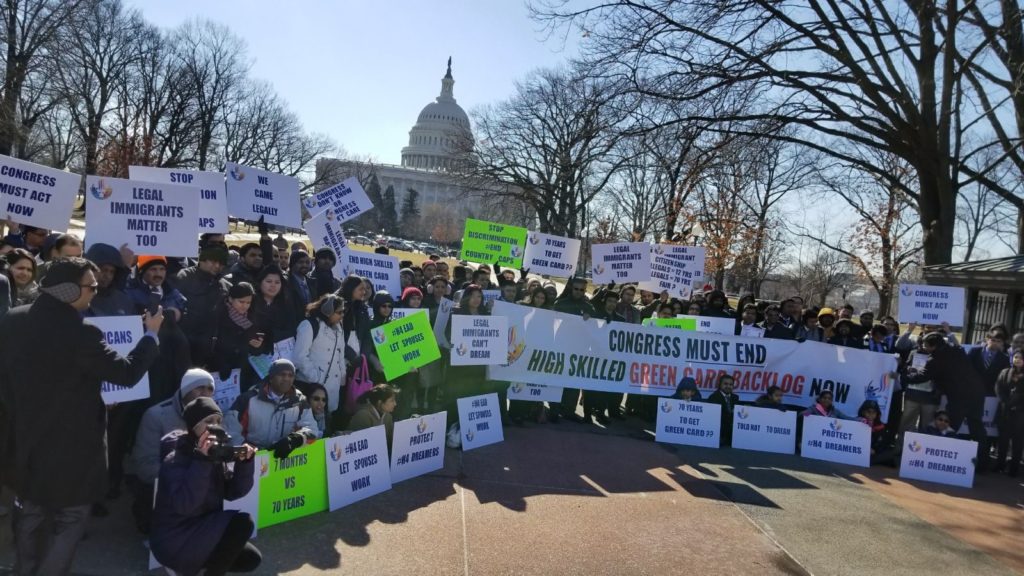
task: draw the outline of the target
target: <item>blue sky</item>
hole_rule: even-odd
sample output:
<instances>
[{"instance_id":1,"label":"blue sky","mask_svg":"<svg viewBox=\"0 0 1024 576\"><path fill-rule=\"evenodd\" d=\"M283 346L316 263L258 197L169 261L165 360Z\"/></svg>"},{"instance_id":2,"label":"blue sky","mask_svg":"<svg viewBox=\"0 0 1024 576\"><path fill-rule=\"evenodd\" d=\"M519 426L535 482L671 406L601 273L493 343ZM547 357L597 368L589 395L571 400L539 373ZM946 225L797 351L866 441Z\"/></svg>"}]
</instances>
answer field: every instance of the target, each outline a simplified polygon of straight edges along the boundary
<instances>
[{"instance_id":1,"label":"blue sky","mask_svg":"<svg viewBox=\"0 0 1024 576\"><path fill-rule=\"evenodd\" d=\"M576 53L575 39L565 47L560 39L548 39L529 18L523 1L430 0L358 1L296 0L287 2L260 0L127 0L127 4L140 9L148 21L169 29L194 16L225 24L246 41L253 64L251 76L271 81L309 130L325 133L354 155L374 155L378 161L396 164L420 109L438 95L448 56L452 56L456 99L468 112L477 106L506 98L512 93L514 81L536 68L557 66Z\"/></svg>"}]
</instances>

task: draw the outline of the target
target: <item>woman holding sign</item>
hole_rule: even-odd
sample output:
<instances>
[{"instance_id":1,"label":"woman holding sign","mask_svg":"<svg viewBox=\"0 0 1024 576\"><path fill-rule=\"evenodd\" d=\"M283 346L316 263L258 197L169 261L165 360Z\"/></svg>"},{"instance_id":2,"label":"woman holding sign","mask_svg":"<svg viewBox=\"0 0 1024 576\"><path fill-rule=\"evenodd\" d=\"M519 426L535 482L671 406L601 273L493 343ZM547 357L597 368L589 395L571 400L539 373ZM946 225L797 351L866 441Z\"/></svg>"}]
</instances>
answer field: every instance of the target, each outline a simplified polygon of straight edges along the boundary
<instances>
[{"instance_id":1,"label":"woman holding sign","mask_svg":"<svg viewBox=\"0 0 1024 576\"><path fill-rule=\"evenodd\" d=\"M490 391L486 385L486 365L461 365L448 367L448 388L445 392L445 398L447 402L448 426L458 421L457 398L479 395ZM454 315L488 315L488 311L484 304L482 288L475 284L470 284L464 289L458 305L452 313ZM451 343L451 323L446 328L446 339Z\"/></svg>"}]
</instances>

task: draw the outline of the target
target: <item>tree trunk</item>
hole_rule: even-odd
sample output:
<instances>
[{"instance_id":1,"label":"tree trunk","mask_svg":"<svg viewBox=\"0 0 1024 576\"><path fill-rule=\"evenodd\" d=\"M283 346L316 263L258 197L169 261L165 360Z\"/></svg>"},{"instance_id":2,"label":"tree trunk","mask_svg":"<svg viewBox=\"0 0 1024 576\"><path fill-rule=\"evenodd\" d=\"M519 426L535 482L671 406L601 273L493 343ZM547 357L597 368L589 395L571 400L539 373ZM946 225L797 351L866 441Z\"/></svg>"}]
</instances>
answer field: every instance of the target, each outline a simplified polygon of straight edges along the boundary
<instances>
[{"instance_id":1,"label":"tree trunk","mask_svg":"<svg viewBox=\"0 0 1024 576\"><path fill-rule=\"evenodd\" d=\"M1017 236L1018 246L1017 251L1018 255L1024 255L1024 208L1018 208L1017 217Z\"/></svg>"}]
</instances>

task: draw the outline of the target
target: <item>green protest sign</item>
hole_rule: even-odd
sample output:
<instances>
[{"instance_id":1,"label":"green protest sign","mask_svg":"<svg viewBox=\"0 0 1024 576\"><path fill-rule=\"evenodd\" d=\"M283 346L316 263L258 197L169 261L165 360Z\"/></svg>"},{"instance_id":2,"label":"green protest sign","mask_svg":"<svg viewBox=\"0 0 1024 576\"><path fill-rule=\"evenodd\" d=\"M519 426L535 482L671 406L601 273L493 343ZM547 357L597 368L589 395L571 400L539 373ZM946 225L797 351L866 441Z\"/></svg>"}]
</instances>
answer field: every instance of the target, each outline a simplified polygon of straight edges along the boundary
<instances>
[{"instance_id":1,"label":"green protest sign","mask_svg":"<svg viewBox=\"0 0 1024 576\"><path fill-rule=\"evenodd\" d=\"M326 477L326 461L325 450L321 440L293 450L288 457L281 459L274 458L272 452L261 451L257 457L259 484L258 529L328 510L328 495Z\"/></svg>"},{"instance_id":2,"label":"green protest sign","mask_svg":"<svg viewBox=\"0 0 1024 576\"><path fill-rule=\"evenodd\" d=\"M403 318L392 321L372 330L372 336L378 356L383 366L386 378L390 381L416 368L426 365L440 358L440 353L428 314L412 314Z\"/></svg>"},{"instance_id":3,"label":"green protest sign","mask_svg":"<svg viewBox=\"0 0 1024 576\"><path fill-rule=\"evenodd\" d=\"M650 318L643 321L643 325L648 326L652 325L657 327L672 328L680 329L686 331L697 331L697 320L694 318Z\"/></svg>"},{"instance_id":4,"label":"green protest sign","mask_svg":"<svg viewBox=\"0 0 1024 576\"><path fill-rule=\"evenodd\" d=\"M521 268L525 251L527 232L525 228L472 219L467 219L465 227L460 258L467 261L491 264L496 262L515 268Z\"/></svg>"}]
</instances>

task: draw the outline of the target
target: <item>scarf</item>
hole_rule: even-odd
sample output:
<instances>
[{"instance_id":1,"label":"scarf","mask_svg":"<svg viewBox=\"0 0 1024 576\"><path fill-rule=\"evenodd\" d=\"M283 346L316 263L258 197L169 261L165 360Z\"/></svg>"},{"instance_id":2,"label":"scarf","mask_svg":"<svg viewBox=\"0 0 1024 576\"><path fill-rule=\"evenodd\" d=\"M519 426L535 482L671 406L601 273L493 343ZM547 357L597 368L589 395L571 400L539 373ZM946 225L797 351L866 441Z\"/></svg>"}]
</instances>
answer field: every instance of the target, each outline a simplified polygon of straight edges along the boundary
<instances>
[{"instance_id":1,"label":"scarf","mask_svg":"<svg viewBox=\"0 0 1024 576\"><path fill-rule=\"evenodd\" d=\"M823 416L829 416L830 412L825 410L823 406L819 403L815 403L814 408L814 410L818 412Z\"/></svg>"},{"instance_id":2,"label":"scarf","mask_svg":"<svg viewBox=\"0 0 1024 576\"><path fill-rule=\"evenodd\" d=\"M228 314L233 323L244 330L251 328L253 324L249 318L244 314L240 313L229 304L227 307Z\"/></svg>"}]
</instances>

